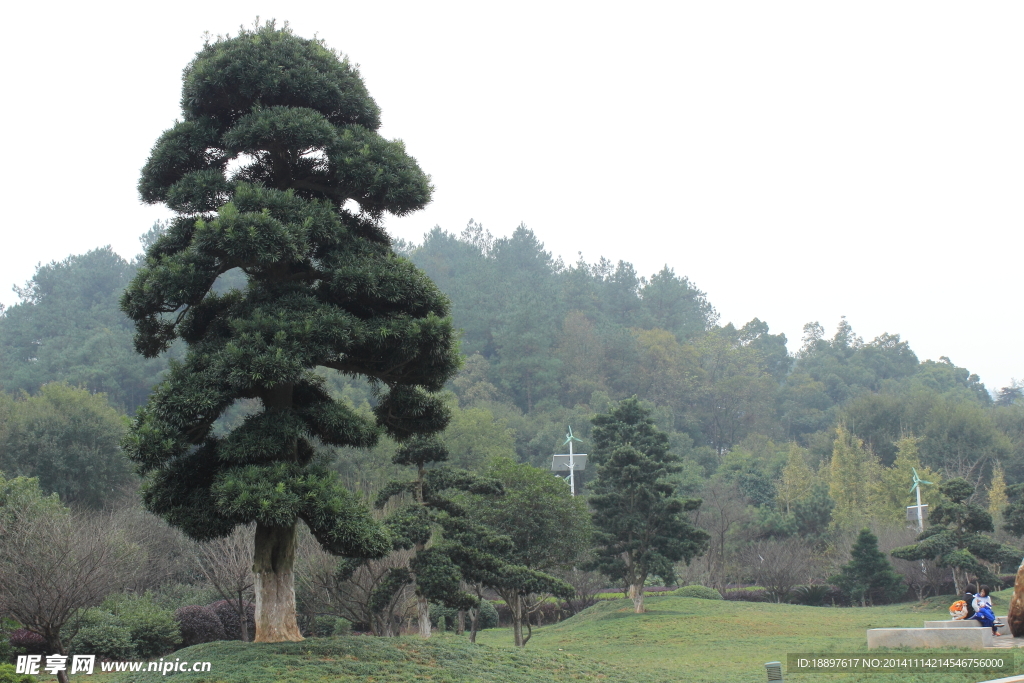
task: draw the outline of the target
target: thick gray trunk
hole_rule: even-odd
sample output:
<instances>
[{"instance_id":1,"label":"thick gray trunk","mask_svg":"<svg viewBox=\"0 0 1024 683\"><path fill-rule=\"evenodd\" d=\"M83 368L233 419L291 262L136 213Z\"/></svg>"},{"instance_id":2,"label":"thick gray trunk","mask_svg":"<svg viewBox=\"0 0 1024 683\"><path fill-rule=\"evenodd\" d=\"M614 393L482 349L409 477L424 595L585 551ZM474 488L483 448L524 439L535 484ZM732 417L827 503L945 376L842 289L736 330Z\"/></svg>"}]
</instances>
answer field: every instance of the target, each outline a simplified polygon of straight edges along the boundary
<instances>
[{"instance_id":1,"label":"thick gray trunk","mask_svg":"<svg viewBox=\"0 0 1024 683\"><path fill-rule=\"evenodd\" d=\"M634 607L635 613L645 613L644 596L644 585L642 582L638 584L631 584L629 587L629 596L633 603Z\"/></svg>"},{"instance_id":2,"label":"thick gray trunk","mask_svg":"<svg viewBox=\"0 0 1024 683\"><path fill-rule=\"evenodd\" d=\"M431 625L429 615L429 604L427 599L422 596L417 596L417 608L419 632L420 637L424 639L429 639L431 635Z\"/></svg>"},{"instance_id":3,"label":"thick gray trunk","mask_svg":"<svg viewBox=\"0 0 1024 683\"><path fill-rule=\"evenodd\" d=\"M296 534L295 526L287 527L271 527L258 524L256 529L254 555L256 642L283 642L304 640L296 622L296 607L293 570Z\"/></svg>"}]
</instances>

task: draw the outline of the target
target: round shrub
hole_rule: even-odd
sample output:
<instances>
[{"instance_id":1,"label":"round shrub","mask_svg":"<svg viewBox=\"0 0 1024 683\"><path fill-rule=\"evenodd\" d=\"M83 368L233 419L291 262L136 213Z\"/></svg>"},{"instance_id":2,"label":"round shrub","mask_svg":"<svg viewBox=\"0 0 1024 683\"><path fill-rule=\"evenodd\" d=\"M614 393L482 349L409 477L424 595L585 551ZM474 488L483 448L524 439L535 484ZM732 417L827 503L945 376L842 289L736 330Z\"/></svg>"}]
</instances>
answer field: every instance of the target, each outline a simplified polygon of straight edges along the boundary
<instances>
[{"instance_id":1,"label":"round shrub","mask_svg":"<svg viewBox=\"0 0 1024 683\"><path fill-rule=\"evenodd\" d=\"M12 631L9 637L9 641L16 654L37 655L51 654L48 650L45 639L41 636L24 628Z\"/></svg>"},{"instance_id":2,"label":"round shrub","mask_svg":"<svg viewBox=\"0 0 1024 683\"><path fill-rule=\"evenodd\" d=\"M223 625L215 612L206 606L198 605L187 605L175 611L174 618L178 623L182 640L182 646L186 647L197 644L219 640L228 640Z\"/></svg>"},{"instance_id":3,"label":"round shrub","mask_svg":"<svg viewBox=\"0 0 1024 683\"><path fill-rule=\"evenodd\" d=\"M478 630L497 627L499 619L498 612L493 603L487 600L482 600L480 606L480 613L478 617Z\"/></svg>"},{"instance_id":4,"label":"round shrub","mask_svg":"<svg viewBox=\"0 0 1024 683\"><path fill-rule=\"evenodd\" d=\"M338 618L334 620L333 629L331 635L338 637L339 636L347 636L352 634L352 623L348 620L344 618Z\"/></svg>"},{"instance_id":5,"label":"round shrub","mask_svg":"<svg viewBox=\"0 0 1024 683\"><path fill-rule=\"evenodd\" d=\"M432 626L442 631L455 628L458 622L458 610L450 608L440 604L434 603L429 604L429 613Z\"/></svg>"},{"instance_id":6,"label":"round shrub","mask_svg":"<svg viewBox=\"0 0 1024 683\"><path fill-rule=\"evenodd\" d=\"M108 611L100 609L90 609L83 615L78 629L71 640L68 648L73 654L96 655L98 659L125 660L134 658L135 652L129 628L115 615Z\"/></svg>"},{"instance_id":7,"label":"round shrub","mask_svg":"<svg viewBox=\"0 0 1024 683\"><path fill-rule=\"evenodd\" d=\"M36 679L34 676L23 674L16 674L16 667L12 664L0 663L0 683L35 683Z\"/></svg>"},{"instance_id":8,"label":"round shrub","mask_svg":"<svg viewBox=\"0 0 1024 683\"><path fill-rule=\"evenodd\" d=\"M213 611L220 620L224 628L227 640L242 640L240 622L235 601L220 600L206 606ZM246 611L248 640L253 640L255 636L255 604L245 601L243 605Z\"/></svg>"},{"instance_id":9,"label":"round shrub","mask_svg":"<svg viewBox=\"0 0 1024 683\"><path fill-rule=\"evenodd\" d=\"M672 591L671 595L686 597L715 600L721 600L724 598L719 591L713 588L697 585L690 585Z\"/></svg>"}]
</instances>

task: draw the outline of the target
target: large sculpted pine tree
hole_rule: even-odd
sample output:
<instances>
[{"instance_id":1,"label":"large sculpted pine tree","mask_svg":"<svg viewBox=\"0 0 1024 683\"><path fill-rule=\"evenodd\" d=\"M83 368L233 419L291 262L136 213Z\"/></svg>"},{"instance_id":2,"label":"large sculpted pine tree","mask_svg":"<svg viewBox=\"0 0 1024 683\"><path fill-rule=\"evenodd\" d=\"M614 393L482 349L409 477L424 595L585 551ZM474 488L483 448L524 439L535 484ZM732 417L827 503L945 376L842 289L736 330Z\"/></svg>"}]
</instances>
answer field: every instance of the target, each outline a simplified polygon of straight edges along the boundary
<instances>
[{"instance_id":1,"label":"large sculpted pine tree","mask_svg":"<svg viewBox=\"0 0 1024 683\"><path fill-rule=\"evenodd\" d=\"M319 41L302 39L271 24L206 44L183 74L182 119L159 138L138 184L144 202L164 202L178 214L167 231L147 251L145 264L122 298L122 308L136 324L136 350L148 357L157 356L179 337L189 348L138 414L126 440L127 452L145 478L144 500L148 508L199 541L224 536L237 525L255 522L256 641L298 640L292 570L296 524L301 518L326 550L341 555L372 558L389 552L393 540L356 498L341 487L318 454L317 444L370 446L383 431L399 440L444 429L449 414L436 393L459 367L446 297L408 261L396 256L380 223L385 213L401 215L423 207L430 199L430 181L400 143L379 136L380 113L355 68ZM368 378L378 389L375 419L367 420L327 394L322 369ZM213 423L239 399L255 399L261 407L230 433L217 435ZM218 293L213 284L233 268L245 272L247 287Z\"/></svg>"}]
</instances>

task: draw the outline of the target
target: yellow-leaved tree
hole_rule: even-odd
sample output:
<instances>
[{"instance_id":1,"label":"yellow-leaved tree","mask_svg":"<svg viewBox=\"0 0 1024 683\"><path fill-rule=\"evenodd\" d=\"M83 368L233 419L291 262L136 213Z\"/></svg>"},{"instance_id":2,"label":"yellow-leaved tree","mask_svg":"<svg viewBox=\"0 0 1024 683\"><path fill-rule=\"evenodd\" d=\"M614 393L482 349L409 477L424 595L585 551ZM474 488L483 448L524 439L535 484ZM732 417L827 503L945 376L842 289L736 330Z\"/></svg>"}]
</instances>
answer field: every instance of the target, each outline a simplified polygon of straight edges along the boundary
<instances>
[{"instance_id":1,"label":"yellow-leaved tree","mask_svg":"<svg viewBox=\"0 0 1024 683\"><path fill-rule=\"evenodd\" d=\"M843 423L837 427L837 433L829 466L829 492L835 503L833 514L833 527L846 531L850 531L865 527L871 515L871 501L873 485L877 479L880 466L876 458L865 446L862 440L853 435Z\"/></svg>"},{"instance_id":2,"label":"yellow-leaved tree","mask_svg":"<svg viewBox=\"0 0 1024 683\"><path fill-rule=\"evenodd\" d=\"M891 467L880 467L873 486L872 505L874 515L880 521L901 525L907 522L907 507L916 504L916 492L911 492L913 481L913 473L915 468L920 479L932 483L921 485L922 504L928 504L930 510L940 498L938 486L941 482L941 475L923 466L919 458L919 446L921 439L906 434L896 442L897 455Z\"/></svg>"}]
</instances>

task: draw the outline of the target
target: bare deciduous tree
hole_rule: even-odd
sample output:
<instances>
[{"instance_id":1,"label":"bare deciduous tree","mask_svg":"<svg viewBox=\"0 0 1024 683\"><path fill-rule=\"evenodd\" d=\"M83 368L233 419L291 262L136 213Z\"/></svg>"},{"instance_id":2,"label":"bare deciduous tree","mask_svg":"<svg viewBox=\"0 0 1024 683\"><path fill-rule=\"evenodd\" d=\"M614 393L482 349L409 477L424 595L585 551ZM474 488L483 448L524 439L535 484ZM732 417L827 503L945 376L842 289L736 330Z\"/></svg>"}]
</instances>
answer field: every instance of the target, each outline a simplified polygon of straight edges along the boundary
<instances>
[{"instance_id":1,"label":"bare deciduous tree","mask_svg":"<svg viewBox=\"0 0 1024 683\"><path fill-rule=\"evenodd\" d=\"M61 632L67 625L74 632L82 610L100 603L106 595L119 589L134 564L138 547L126 542L111 513L72 513L65 510L11 509L0 518L0 613L10 614L27 629L42 636L53 654L67 654ZM67 671L60 671L57 676L61 683L68 683Z\"/></svg>"},{"instance_id":2,"label":"bare deciduous tree","mask_svg":"<svg viewBox=\"0 0 1024 683\"><path fill-rule=\"evenodd\" d=\"M724 591L727 581L727 574L730 534L740 527L750 516L747 499L742 495L735 484L719 480L713 480L698 493L704 502L693 514L693 523L710 534L709 546L704 555L691 563L696 570L698 563L703 565L703 575L707 578L699 583Z\"/></svg>"},{"instance_id":3,"label":"bare deciduous tree","mask_svg":"<svg viewBox=\"0 0 1024 683\"><path fill-rule=\"evenodd\" d=\"M770 596L780 603L786 600L796 586L805 583L810 583L816 573L811 546L801 539L793 537L782 539L762 539L750 544L744 549L743 556L751 579L768 590Z\"/></svg>"},{"instance_id":4,"label":"bare deciduous tree","mask_svg":"<svg viewBox=\"0 0 1024 683\"><path fill-rule=\"evenodd\" d=\"M344 566L344 561L324 551L307 531L298 535L296 554L296 583L302 611L308 619L320 615L333 615L343 617L356 624L365 624L375 635L390 636L399 634L402 622L408 617L413 597L411 586L405 586L389 595L384 600L378 599L381 604L379 609L373 609L374 590L386 582L393 570L407 568L412 555L411 551L396 551L383 558L362 562L353 570Z\"/></svg>"},{"instance_id":5,"label":"bare deciduous tree","mask_svg":"<svg viewBox=\"0 0 1024 683\"><path fill-rule=\"evenodd\" d=\"M571 598L565 600L565 604L572 616L597 603L598 595L608 582L604 576L597 572L585 571L574 568L570 570L556 571L551 573L570 584L575 590L575 595Z\"/></svg>"},{"instance_id":6,"label":"bare deciduous tree","mask_svg":"<svg viewBox=\"0 0 1024 683\"><path fill-rule=\"evenodd\" d=\"M255 523L244 526L238 526L227 536L203 543L195 544L194 556L198 567L225 600L232 605L238 615L241 640L246 641L250 639L246 609L247 600L252 594L255 579L253 573L253 538L255 531Z\"/></svg>"}]
</instances>

